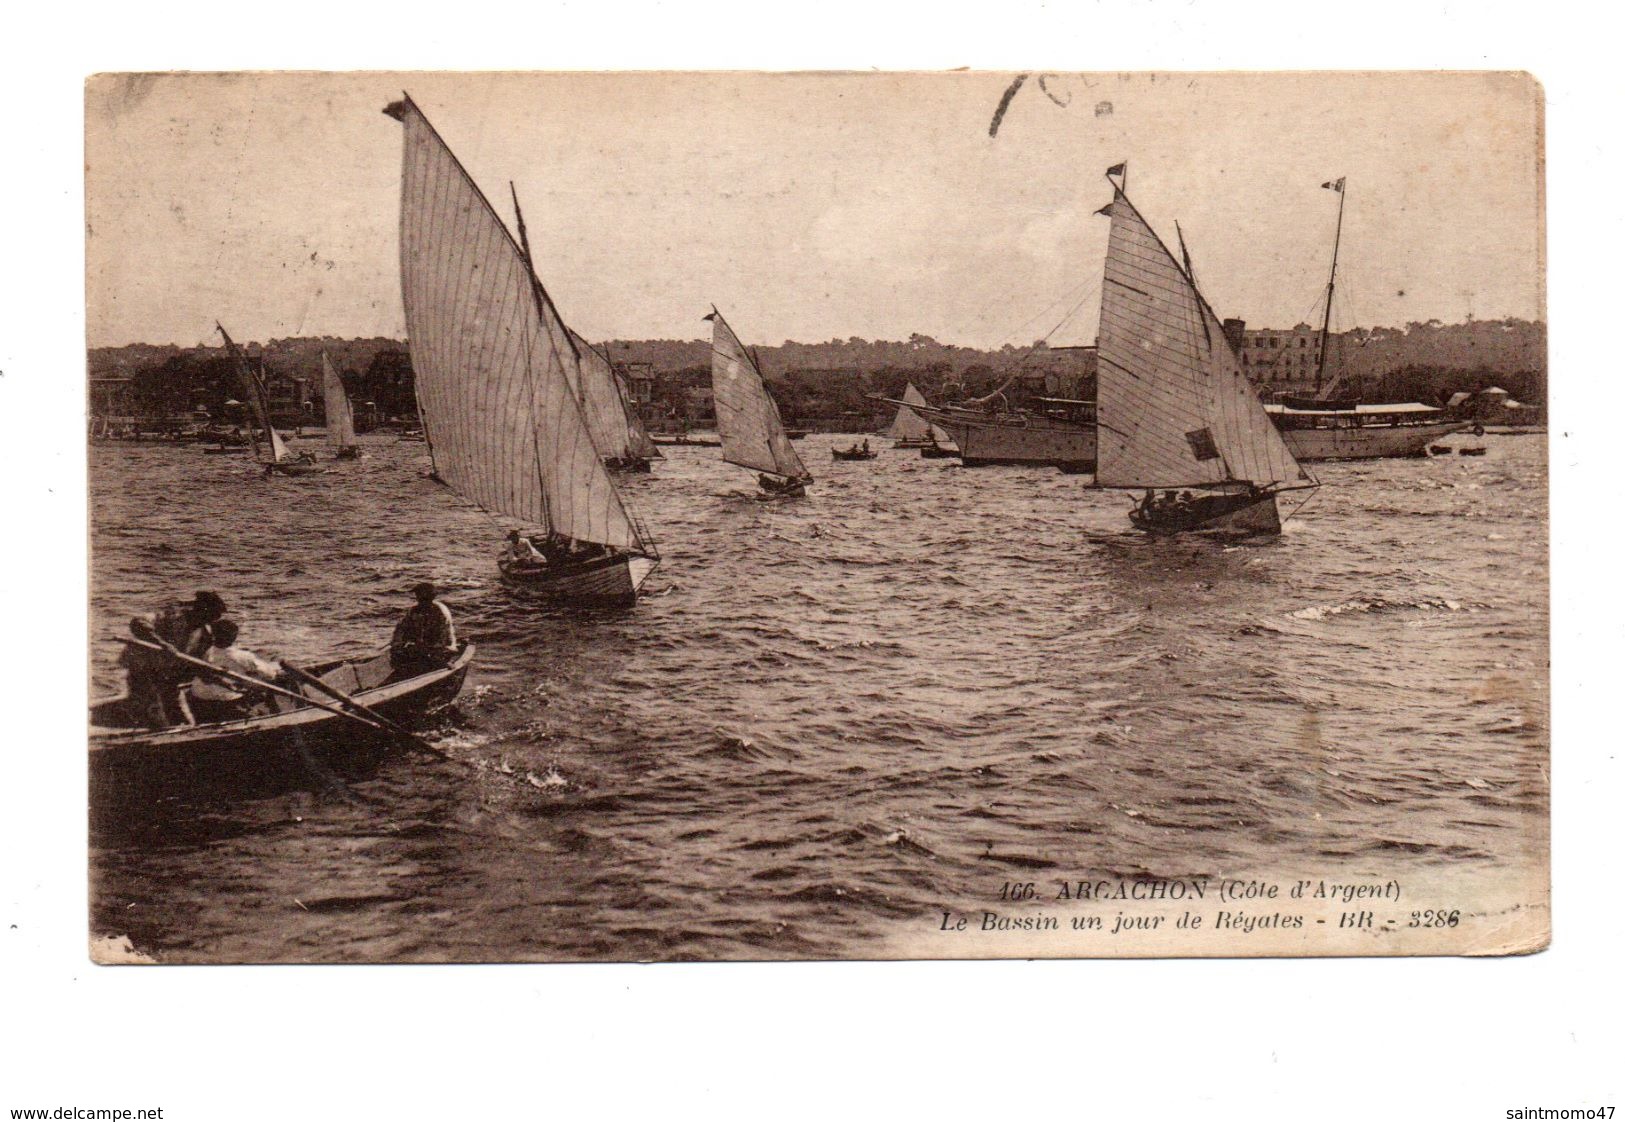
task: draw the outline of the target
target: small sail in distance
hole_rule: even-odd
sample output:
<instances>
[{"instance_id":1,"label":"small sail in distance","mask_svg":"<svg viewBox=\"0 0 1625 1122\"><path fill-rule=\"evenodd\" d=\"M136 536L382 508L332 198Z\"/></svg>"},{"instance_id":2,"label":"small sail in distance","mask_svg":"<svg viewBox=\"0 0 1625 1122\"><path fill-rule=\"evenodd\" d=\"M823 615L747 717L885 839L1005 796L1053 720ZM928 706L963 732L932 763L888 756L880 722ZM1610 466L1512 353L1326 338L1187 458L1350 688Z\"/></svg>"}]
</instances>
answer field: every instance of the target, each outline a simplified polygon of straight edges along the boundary
<instances>
[{"instance_id":1,"label":"small sail in distance","mask_svg":"<svg viewBox=\"0 0 1625 1122\"><path fill-rule=\"evenodd\" d=\"M908 405L928 405L927 401L911 381L907 386L903 395L903 401L909 403L900 406L888 434L903 447L928 442L932 434L930 425Z\"/></svg>"},{"instance_id":2,"label":"small sail in distance","mask_svg":"<svg viewBox=\"0 0 1625 1122\"><path fill-rule=\"evenodd\" d=\"M324 403L327 439L337 452L356 447L356 438L351 407L339 375L325 349L322 354Z\"/></svg>"},{"instance_id":3,"label":"small sail in distance","mask_svg":"<svg viewBox=\"0 0 1625 1122\"><path fill-rule=\"evenodd\" d=\"M785 430L776 404L768 393L758 367L721 314L714 309L709 318L713 324L712 369L713 396L724 460L742 467L805 483L813 479L797 454Z\"/></svg>"}]
</instances>

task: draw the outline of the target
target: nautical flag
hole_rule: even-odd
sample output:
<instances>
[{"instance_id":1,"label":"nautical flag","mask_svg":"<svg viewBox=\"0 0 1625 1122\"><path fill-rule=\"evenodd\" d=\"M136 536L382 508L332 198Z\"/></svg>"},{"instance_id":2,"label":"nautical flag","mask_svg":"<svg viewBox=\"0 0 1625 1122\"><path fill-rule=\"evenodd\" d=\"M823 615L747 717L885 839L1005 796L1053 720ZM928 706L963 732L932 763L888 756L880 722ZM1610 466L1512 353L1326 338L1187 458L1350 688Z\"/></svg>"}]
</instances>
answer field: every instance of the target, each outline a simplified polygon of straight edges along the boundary
<instances>
[{"instance_id":1,"label":"nautical flag","mask_svg":"<svg viewBox=\"0 0 1625 1122\"><path fill-rule=\"evenodd\" d=\"M1326 182L1321 185L1325 189L1330 189L1342 194L1344 190L1345 177L1341 177L1334 182Z\"/></svg>"},{"instance_id":2,"label":"nautical flag","mask_svg":"<svg viewBox=\"0 0 1625 1122\"><path fill-rule=\"evenodd\" d=\"M713 312L702 317L702 321L710 321L714 320L717 314L714 310Z\"/></svg>"},{"instance_id":3,"label":"nautical flag","mask_svg":"<svg viewBox=\"0 0 1625 1122\"><path fill-rule=\"evenodd\" d=\"M1109 203L1093 213L1097 215L1111 216L1113 204Z\"/></svg>"},{"instance_id":4,"label":"nautical flag","mask_svg":"<svg viewBox=\"0 0 1625 1122\"><path fill-rule=\"evenodd\" d=\"M1105 173L1107 176L1122 175L1126 172L1126 162L1122 162L1108 168Z\"/></svg>"}]
</instances>

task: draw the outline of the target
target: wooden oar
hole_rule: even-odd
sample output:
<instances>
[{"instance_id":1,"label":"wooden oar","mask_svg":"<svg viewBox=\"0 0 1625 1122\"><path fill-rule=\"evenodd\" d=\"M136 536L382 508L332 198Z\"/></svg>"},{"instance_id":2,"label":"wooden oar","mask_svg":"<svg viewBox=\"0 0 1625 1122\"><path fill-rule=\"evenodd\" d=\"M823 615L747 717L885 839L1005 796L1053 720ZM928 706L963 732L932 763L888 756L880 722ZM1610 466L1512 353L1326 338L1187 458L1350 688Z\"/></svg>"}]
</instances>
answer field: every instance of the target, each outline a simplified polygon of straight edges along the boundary
<instances>
[{"instance_id":1,"label":"wooden oar","mask_svg":"<svg viewBox=\"0 0 1625 1122\"><path fill-rule=\"evenodd\" d=\"M368 718L379 726L395 734L402 740L417 749L445 761L459 762L410 731L314 675L283 659L280 666L297 679L337 700L345 708Z\"/></svg>"}]
</instances>

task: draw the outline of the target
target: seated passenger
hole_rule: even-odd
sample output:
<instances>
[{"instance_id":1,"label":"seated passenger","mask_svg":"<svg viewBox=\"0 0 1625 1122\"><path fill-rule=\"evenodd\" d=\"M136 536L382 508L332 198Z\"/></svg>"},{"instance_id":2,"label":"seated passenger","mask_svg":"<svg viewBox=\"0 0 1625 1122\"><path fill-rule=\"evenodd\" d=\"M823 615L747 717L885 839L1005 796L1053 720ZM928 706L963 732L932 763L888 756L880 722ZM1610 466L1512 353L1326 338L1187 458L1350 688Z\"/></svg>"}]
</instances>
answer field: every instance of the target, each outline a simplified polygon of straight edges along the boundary
<instances>
[{"instance_id":1,"label":"seated passenger","mask_svg":"<svg viewBox=\"0 0 1625 1122\"><path fill-rule=\"evenodd\" d=\"M536 548L532 541L517 530L512 530L508 536L508 544L506 554L508 561L513 564L523 566L539 566L546 563L546 558Z\"/></svg>"},{"instance_id":2,"label":"seated passenger","mask_svg":"<svg viewBox=\"0 0 1625 1122\"><path fill-rule=\"evenodd\" d=\"M211 676L200 672L189 687L191 709L198 723L210 723L240 719L252 715L254 709L269 696L233 679ZM220 619L212 626L213 644L204 656L204 661L240 676L275 683L283 675L280 666L234 644L239 634L239 625L231 619Z\"/></svg>"}]
</instances>

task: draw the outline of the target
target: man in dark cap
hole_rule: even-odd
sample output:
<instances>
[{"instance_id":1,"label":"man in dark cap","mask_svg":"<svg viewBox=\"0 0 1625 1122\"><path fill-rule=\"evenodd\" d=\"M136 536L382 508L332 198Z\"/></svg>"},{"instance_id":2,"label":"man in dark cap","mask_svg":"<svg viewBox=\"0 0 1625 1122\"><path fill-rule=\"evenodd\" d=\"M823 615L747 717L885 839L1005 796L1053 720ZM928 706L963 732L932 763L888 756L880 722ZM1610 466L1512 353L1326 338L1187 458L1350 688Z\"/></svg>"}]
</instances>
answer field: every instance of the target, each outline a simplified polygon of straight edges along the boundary
<instances>
[{"instance_id":1,"label":"man in dark cap","mask_svg":"<svg viewBox=\"0 0 1625 1122\"><path fill-rule=\"evenodd\" d=\"M141 646L127 645L120 663L127 669L127 691L132 703L154 730L194 722L181 687L192 677L192 670L166 653ZM135 638L151 643L155 638L190 656L202 657L214 642L211 627L227 611L223 599L212 591L199 591L192 601L168 603L151 614L131 618L129 628Z\"/></svg>"},{"instance_id":2,"label":"man in dark cap","mask_svg":"<svg viewBox=\"0 0 1625 1122\"><path fill-rule=\"evenodd\" d=\"M424 582L416 585L412 591L417 601L395 628L390 647L391 663L399 677L408 677L444 667L456 656L458 648L454 622L449 608L437 599L437 589L432 583Z\"/></svg>"}]
</instances>

